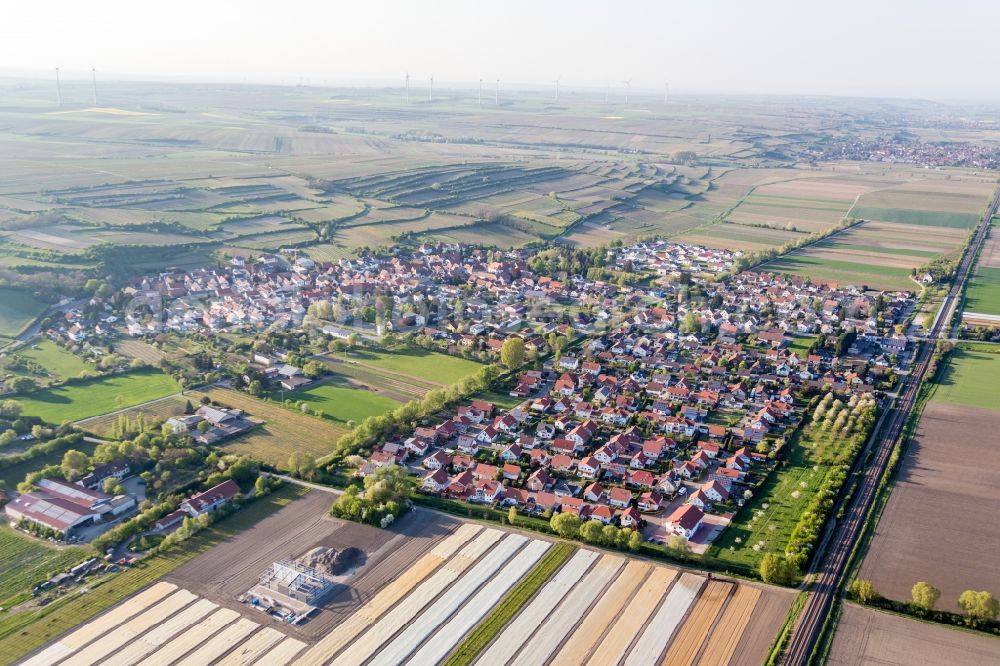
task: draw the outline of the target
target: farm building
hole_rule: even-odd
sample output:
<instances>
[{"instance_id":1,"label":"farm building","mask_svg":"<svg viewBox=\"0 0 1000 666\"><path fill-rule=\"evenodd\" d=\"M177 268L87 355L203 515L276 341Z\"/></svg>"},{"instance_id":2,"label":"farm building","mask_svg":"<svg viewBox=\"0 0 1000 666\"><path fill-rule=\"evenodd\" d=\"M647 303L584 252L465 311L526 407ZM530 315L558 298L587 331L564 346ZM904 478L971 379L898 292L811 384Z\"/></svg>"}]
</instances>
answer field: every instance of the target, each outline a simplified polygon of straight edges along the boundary
<instances>
[{"instance_id":1,"label":"farm building","mask_svg":"<svg viewBox=\"0 0 1000 666\"><path fill-rule=\"evenodd\" d=\"M119 515L135 507L135 499L129 496L112 496L98 491L92 490L57 479L44 478L39 481L39 489L23 494L5 506L5 513L14 520L28 519L64 534L70 533L73 529Z\"/></svg>"},{"instance_id":2,"label":"farm building","mask_svg":"<svg viewBox=\"0 0 1000 666\"><path fill-rule=\"evenodd\" d=\"M224 482L195 495L181 503L180 508L193 517L213 511L229 503L235 496L241 492L239 486L230 479Z\"/></svg>"}]
</instances>

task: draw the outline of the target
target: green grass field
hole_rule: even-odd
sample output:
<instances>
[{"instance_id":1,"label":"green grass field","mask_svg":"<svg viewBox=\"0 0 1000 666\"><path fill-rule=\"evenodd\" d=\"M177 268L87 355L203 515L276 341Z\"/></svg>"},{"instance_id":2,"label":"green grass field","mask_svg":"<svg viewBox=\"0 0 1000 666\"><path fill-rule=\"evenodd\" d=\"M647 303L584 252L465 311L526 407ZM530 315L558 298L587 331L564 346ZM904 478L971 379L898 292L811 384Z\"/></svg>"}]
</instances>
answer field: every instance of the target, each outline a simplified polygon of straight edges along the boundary
<instances>
[{"instance_id":1,"label":"green grass field","mask_svg":"<svg viewBox=\"0 0 1000 666\"><path fill-rule=\"evenodd\" d=\"M936 384L936 388L932 399L936 401L995 410L1000 410L997 389L997 378L1000 374L1000 353L993 353L972 348L958 347L949 355L947 364Z\"/></svg>"},{"instance_id":2,"label":"green grass field","mask_svg":"<svg viewBox=\"0 0 1000 666\"><path fill-rule=\"evenodd\" d=\"M326 382L286 396L290 400L307 402L311 410L320 410L327 416L339 422L346 422L350 420L357 422L369 416L381 415L399 406L399 402L369 390Z\"/></svg>"},{"instance_id":3,"label":"green grass field","mask_svg":"<svg viewBox=\"0 0 1000 666\"><path fill-rule=\"evenodd\" d=\"M105 576L89 583L85 594L73 593L64 596L41 608L13 614L0 615L0 664L10 664L55 638L166 575L179 566L223 541L232 538L308 491L298 486L287 486L270 495L253 503L165 553L144 561L122 573Z\"/></svg>"},{"instance_id":4,"label":"green grass field","mask_svg":"<svg viewBox=\"0 0 1000 666\"><path fill-rule=\"evenodd\" d=\"M807 276L815 280L834 281L843 284L867 285L873 287L906 290L915 290L917 285L909 279L910 269L850 262L811 257L804 254L792 254L777 259L761 266L758 270Z\"/></svg>"},{"instance_id":5,"label":"green grass field","mask_svg":"<svg viewBox=\"0 0 1000 666\"><path fill-rule=\"evenodd\" d=\"M850 215L854 218L919 225L959 228L971 228L976 226L980 220L980 216L975 213L961 213L924 210L915 210L894 208L855 207Z\"/></svg>"},{"instance_id":6,"label":"green grass field","mask_svg":"<svg viewBox=\"0 0 1000 666\"><path fill-rule=\"evenodd\" d=\"M46 304L39 301L24 291L7 288L0 288L0 336L13 337L20 333L34 319L46 309Z\"/></svg>"},{"instance_id":7,"label":"green grass field","mask_svg":"<svg viewBox=\"0 0 1000 666\"><path fill-rule=\"evenodd\" d=\"M38 343L35 348L26 347L20 351L22 355L38 363L61 380L69 379L77 376L82 372L94 370L93 366L75 355L59 347L49 339Z\"/></svg>"},{"instance_id":8,"label":"green grass field","mask_svg":"<svg viewBox=\"0 0 1000 666\"><path fill-rule=\"evenodd\" d=\"M0 525L0 607L8 608L31 597L32 586L76 564L86 558L88 551L85 547L58 548L19 533L5 525Z\"/></svg>"},{"instance_id":9,"label":"green grass field","mask_svg":"<svg viewBox=\"0 0 1000 666\"><path fill-rule=\"evenodd\" d=\"M356 350L348 353L347 358L364 364L430 381L442 385L450 385L478 371L482 365L476 362L426 350L385 351L365 350Z\"/></svg>"},{"instance_id":10,"label":"green grass field","mask_svg":"<svg viewBox=\"0 0 1000 666\"><path fill-rule=\"evenodd\" d=\"M978 267L967 288L964 311L982 314L1000 315L1000 268Z\"/></svg>"},{"instance_id":11,"label":"green grass field","mask_svg":"<svg viewBox=\"0 0 1000 666\"><path fill-rule=\"evenodd\" d=\"M23 404L23 414L37 416L50 423L60 423L66 420L75 421L113 411L172 394L181 389L173 378L157 370L142 370L123 374L98 378L77 383L34 392L15 398Z\"/></svg>"},{"instance_id":12,"label":"green grass field","mask_svg":"<svg viewBox=\"0 0 1000 666\"><path fill-rule=\"evenodd\" d=\"M816 340L816 336L794 336L788 348L790 350L796 353L801 357L806 357L812 344Z\"/></svg>"}]
</instances>

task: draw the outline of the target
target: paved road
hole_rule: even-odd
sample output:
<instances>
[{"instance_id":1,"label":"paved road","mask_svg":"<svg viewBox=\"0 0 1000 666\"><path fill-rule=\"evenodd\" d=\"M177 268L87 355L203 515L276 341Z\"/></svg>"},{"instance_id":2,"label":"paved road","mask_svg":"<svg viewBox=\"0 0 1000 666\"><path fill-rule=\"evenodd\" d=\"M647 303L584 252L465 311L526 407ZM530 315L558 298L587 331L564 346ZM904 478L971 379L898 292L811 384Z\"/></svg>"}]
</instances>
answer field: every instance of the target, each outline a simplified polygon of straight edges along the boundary
<instances>
[{"instance_id":1,"label":"paved road","mask_svg":"<svg viewBox=\"0 0 1000 666\"><path fill-rule=\"evenodd\" d=\"M829 547L818 566L812 591L794 629L781 663L796 666L808 664L824 623L831 610L851 553L861 535L865 520L874 501L878 485L889 459L918 395L920 386L938 339L951 320L949 314L957 303L979 247L985 237L992 218L1000 205L1000 187L998 189L961 261L951 288L928 335L927 340L915 354L912 372L906 377L897 397L874 432L867 450L872 450L872 455L842 520L835 530ZM863 451L851 472L857 472L868 456Z\"/></svg>"}]
</instances>

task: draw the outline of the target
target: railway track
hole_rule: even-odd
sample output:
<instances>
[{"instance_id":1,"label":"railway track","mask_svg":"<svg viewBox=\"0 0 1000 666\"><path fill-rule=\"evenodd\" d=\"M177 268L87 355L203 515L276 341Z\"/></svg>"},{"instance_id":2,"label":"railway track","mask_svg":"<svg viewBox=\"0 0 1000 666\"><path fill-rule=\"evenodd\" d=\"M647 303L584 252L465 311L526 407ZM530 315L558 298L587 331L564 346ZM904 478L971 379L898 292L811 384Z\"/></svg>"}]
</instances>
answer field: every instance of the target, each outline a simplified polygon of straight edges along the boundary
<instances>
[{"instance_id":1,"label":"railway track","mask_svg":"<svg viewBox=\"0 0 1000 666\"><path fill-rule=\"evenodd\" d=\"M875 499L879 482L885 470L892 452L903 431L908 416L915 403L937 341L941 336L942 330L947 328L979 248L1000 205L1000 188L998 188L960 262L952 284L925 343L917 349L912 365L912 370L886 416L872 436L865 450L858 457L852 473L857 473L868 459L859 487L850 499L842 521L836 526L833 537L817 568L810 595L794 629L780 663L790 666L804 666L812 660L814 647L822 632L825 621L833 609L837 592L855 546L862 533L865 521Z\"/></svg>"}]
</instances>

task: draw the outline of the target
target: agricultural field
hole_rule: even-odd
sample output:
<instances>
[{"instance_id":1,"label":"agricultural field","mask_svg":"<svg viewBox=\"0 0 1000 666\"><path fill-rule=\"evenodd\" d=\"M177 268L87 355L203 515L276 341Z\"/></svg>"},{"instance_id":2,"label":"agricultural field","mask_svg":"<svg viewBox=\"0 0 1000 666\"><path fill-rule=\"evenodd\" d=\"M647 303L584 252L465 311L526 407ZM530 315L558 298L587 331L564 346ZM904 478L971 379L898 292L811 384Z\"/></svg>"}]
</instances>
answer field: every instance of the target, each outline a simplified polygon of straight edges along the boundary
<instances>
[{"instance_id":1,"label":"agricultural field","mask_svg":"<svg viewBox=\"0 0 1000 666\"><path fill-rule=\"evenodd\" d=\"M170 395L163 398L143 403L133 407L78 421L76 425L89 432L103 436L109 435L121 416L133 421L141 416L145 423L149 424L155 421L164 421L170 417L183 415L190 399L182 395ZM195 402L191 400L193 407Z\"/></svg>"},{"instance_id":2,"label":"agricultural field","mask_svg":"<svg viewBox=\"0 0 1000 666\"><path fill-rule=\"evenodd\" d=\"M971 317L976 314L1000 316L1000 238L997 234L999 218L994 218L987 238L984 242L981 253L978 258L975 270L967 285L963 310L963 317Z\"/></svg>"},{"instance_id":3,"label":"agricultural field","mask_svg":"<svg viewBox=\"0 0 1000 666\"><path fill-rule=\"evenodd\" d=\"M336 357L366 366L443 386L451 385L477 372L482 366L477 362L431 351L415 349L400 351L355 350Z\"/></svg>"},{"instance_id":4,"label":"agricultural field","mask_svg":"<svg viewBox=\"0 0 1000 666\"><path fill-rule=\"evenodd\" d=\"M36 344L19 348L16 352L8 352L9 358L0 361L0 367L16 375L32 376L36 379L46 379L56 381L63 381L94 370L93 366L79 357L59 347L52 341L44 339ZM9 356L19 356L29 362L24 364L18 363ZM36 368L28 363L40 366L43 371L35 372Z\"/></svg>"},{"instance_id":5,"label":"agricultural field","mask_svg":"<svg viewBox=\"0 0 1000 666\"><path fill-rule=\"evenodd\" d=\"M287 398L297 402L302 401L308 404L310 409L322 411L325 416L343 424L349 421L359 422L365 418L383 414L399 406L400 402L380 394L365 386L347 381L340 381L336 378L316 383L305 389L288 394Z\"/></svg>"},{"instance_id":6,"label":"agricultural field","mask_svg":"<svg viewBox=\"0 0 1000 666\"><path fill-rule=\"evenodd\" d=\"M300 450L318 457L330 453L336 440L347 431L327 420L305 415L275 403L257 399L243 392L224 388L215 387L205 390L189 392L190 399L196 404L203 395L227 407L241 409L254 418L263 419L266 423L246 434L226 442L221 446L224 450L256 458L280 468L285 468L292 453Z\"/></svg>"},{"instance_id":7,"label":"agricultural field","mask_svg":"<svg viewBox=\"0 0 1000 666\"><path fill-rule=\"evenodd\" d=\"M157 370L137 370L121 374L97 378L37 391L15 397L22 403L24 415L38 416L44 421L57 424L67 420L77 421L164 397L181 390L173 378Z\"/></svg>"},{"instance_id":8,"label":"agricultural field","mask_svg":"<svg viewBox=\"0 0 1000 666\"><path fill-rule=\"evenodd\" d=\"M852 213L855 218L924 226L970 229L978 223L987 202L996 184L980 179L920 180L915 179L908 182L874 191L863 195Z\"/></svg>"},{"instance_id":9,"label":"agricultural field","mask_svg":"<svg viewBox=\"0 0 1000 666\"><path fill-rule=\"evenodd\" d=\"M878 663L887 666L910 666L914 664L955 664L982 665L995 664L1000 658L1000 641L996 638L863 607L848 603L844 607L826 664L833 666L852 666L856 664Z\"/></svg>"},{"instance_id":10,"label":"agricultural field","mask_svg":"<svg viewBox=\"0 0 1000 666\"><path fill-rule=\"evenodd\" d=\"M44 606L34 606L0 616L0 664L10 664L48 644L48 654L79 654L81 650L93 650L92 654L100 652L100 641L91 642L102 635L112 641L135 638L140 622L126 628L124 623L137 620L139 611L147 609L157 600L162 600L175 589L171 583L156 583L170 572L201 554L246 532L261 520L294 503L293 499L305 495L305 489L298 487L286 487L245 507L165 553L152 557L121 573L103 576L91 581L86 594L66 594ZM156 649L166 637L168 624L157 625L156 633L146 635L153 647L136 642L129 652ZM35 655L33 663L50 663L54 658ZM84 659L82 663L92 663L93 659ZM111 663L98 659L95 663Z\"/></svg>"},{"instance_id":11,"label":"agricultural field","mask_svg":"<svg viewBox=\"0 0 1000 666\"><path fill-rule=\"evenodd\" d=\"M966 589L988 590L998 595L996 572L1000 567L994 516L1000 509L1000 501L993 490L1000 481L997 465L1000 461L994 435L1000 427L1000 403L996 402L995 379L1000 368L1000 355L958 349L952 353L922 413L858 576L871 579L881 594L892 599L908 600L913 583L926 581L943 591L938 607L958 612L957 597Z\"/></svg>"},{"instance_id":12,"label":"agricultural field","mask_svg":"<svg viewBox=\"0 0 1000 666\"><path fill-rule=\"evenodd\" d=\"M8 608L30 598L33 585L80 562L88 556L88 550L82 547L59 547L51 545L41 540L26 536L5 525L0 525L0 607Z\"/></svg>"},{"instance_id":13,"label":"agricultural field","mask_svg":"<svg viewBox=\"0 0 1000 666\"><path fill-rule=\"evenodd\" d=\"M0 287L0 340L5 337L11 338L17 335L48 307L24 291L4 287Z\"/></svg>"},{"instance_id":14,"label":"agricultural field","mask_svg":"<svg viewBox=\"0 0 1000 666\"><path fill-rule=\"evenodd\" d=\"M349 618L328 632L301 656L300 664L392 664L399 663L556 664L653 663L662 658L692 664L703 654L702 664L760 664L791 602L791 593L723 581L708 581L703 576L581 548L575 548L465 523L415 561L397 580L372 595Z\"/></svg>"}]
</instances>

